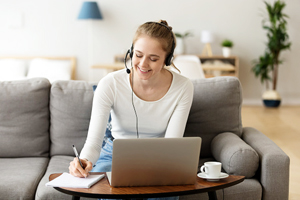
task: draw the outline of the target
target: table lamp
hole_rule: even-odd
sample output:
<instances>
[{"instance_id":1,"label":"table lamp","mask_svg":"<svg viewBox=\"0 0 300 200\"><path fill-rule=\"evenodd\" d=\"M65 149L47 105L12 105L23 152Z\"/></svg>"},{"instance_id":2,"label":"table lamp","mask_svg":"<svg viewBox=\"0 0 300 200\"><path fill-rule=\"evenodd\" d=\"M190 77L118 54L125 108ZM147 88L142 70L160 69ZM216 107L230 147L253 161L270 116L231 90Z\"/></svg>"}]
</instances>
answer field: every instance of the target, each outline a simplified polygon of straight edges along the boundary
<instances>
[{"instance_id":1,"label":"table lamp","mask_svg":"<svg viewBox=\"0 0 300 200\"><path fill-rule=\"evenodd\" d=\"M202 52L202 55L205 55L212 56L212 52L210 43L213 42L213 36L211 32L206 30L204 30L203 32L202 30L201 37L201 42L205 44L205 46Z\"/></svg>"},{"instance_id":2,"label":"table lamp","mask_svg":"<svg viewBox=\"0 0 300 200\"><path fill-rule=\"evenodd\" d=\"M85 1L87 2L83 2L78 18L80 20L88 20L89 24L88 25L88 66L90 67L92 66L93 56L93 21L96 20L102 20L103 18L100 10L98 6L97 2L89 1ZM89 72L89 80L91 77L91 72Z\"/></svg>"},{"instance_id":3,"label":"table lamp","mask_svg":"<svg viewBox=\"0 0 300 200\"><path fill-rule=\"evenodd\" d=\"M93 2L87 1L89 2L84 2L81 8L80 12L78 16L78 19L97 19L102 20L103 18L99 8L97 2Z\"/></svg>"}]
</instances>

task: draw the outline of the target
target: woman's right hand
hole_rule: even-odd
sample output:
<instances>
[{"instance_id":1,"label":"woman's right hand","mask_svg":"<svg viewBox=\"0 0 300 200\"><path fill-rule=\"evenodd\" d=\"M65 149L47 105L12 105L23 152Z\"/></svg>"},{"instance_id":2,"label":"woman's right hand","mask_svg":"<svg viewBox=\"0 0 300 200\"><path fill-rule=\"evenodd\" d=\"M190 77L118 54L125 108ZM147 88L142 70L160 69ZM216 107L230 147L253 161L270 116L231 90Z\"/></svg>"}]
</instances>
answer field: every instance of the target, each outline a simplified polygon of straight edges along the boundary
<instances>
[{"instance_id":1,"label":"woman's right hand","mask_svg":"<svg viewBox=\"0 0 300 200\"><path fill-rule=\"evenodd\" d=\"M84 168L84 170L81 166L79 162L77 157L75 157L70 163L69 169L69 173L74 176L79 177L81 178L86 177L89 175L89 171L91 171L93 167L92 166L92 162L89 161L85 159L80 159L81 162Z\"/></svg>"}]
</instances>

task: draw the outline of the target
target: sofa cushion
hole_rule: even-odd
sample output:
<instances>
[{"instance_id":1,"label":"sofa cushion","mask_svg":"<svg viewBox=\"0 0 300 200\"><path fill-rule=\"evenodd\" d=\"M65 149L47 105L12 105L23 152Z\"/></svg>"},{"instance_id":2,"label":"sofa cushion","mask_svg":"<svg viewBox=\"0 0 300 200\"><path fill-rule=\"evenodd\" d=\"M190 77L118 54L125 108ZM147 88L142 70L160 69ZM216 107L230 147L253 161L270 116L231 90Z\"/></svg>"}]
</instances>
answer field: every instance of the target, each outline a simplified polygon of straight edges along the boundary
<instances>
[{"instance_id":1,"label":"sofa cushion","mask_svg":"<svg viewBox=\"0 0 300 200\"><path fill-rule=\"evenodd\" d=\"M51 187L46 187L45 184L50 181L49 180L49 176L54 173L59 173L66 172L70 171L68 170L69 164L74 158L73 156L53 156L50 161L46 172L39 184L37 188L35 199L38 200L51 200L55 199L64 200L70 200L71 196L58 191ZM87 199L89 198L80 198L82 200Z\"/></svg>"},{"instance_id":2,"label":"sofa cushion","mask_svg":"<svg viewBox=\"0 0 300 200\"><path fill-rule=\"evenodd\" d=\"M201 79L193 80L194 88L194 95L192 105L188 119L184 136L187 137L200 136L202 139L202 144L200 157L212 157L211 148L211 142L216 135L225 132L231 132L239 136L242 134L241 113L242 94L240 82L236 77L217 77L215 78Z\"/></svg>"},{"instance_id":3,"label":"sofa cushion","mask_svg":"<svg viewBox=\"0 0 300 200\"><path fill-rule=\"evenodd\" d=\"M43 158L30 157L26 158L0 158L0 169L1 173L0 190L0 195L1 193L0 199L10 200L11 199L19 199L30 200L34 199L36 189L47 167L48 162L50 158Z\"/></svg>"},{"instance_id":4,"label":"sofa cushion","mask_svg":"<svg viewBox=\"0 0 300 200\"><path fill-rule=\"evenodd\" d=\"M44 78L36 78L17 81L8 81L0 82L0 150L0 157L20 157L49 156L49 102L50 84L48 80Z\"/></svg>"},{"instance_id":5,"label":"sofa cushion","mask_svg":"<svg viewBox=\"0 0 300 200\"><path fill-rule=\"evenodd\" d=\"M51 156L56 155L65 155L74 156L72 145L76 146L80 153L86 139L88 130L91 113L93 96L93 90L92 85L84 81L57 81L52 84L50 98L51 123L50 127L50 131L51 145L50 152Z\"/></svg>"},{"instance_id":6,"label":"sofa cushion","mask_svg":"<svg viewBox=\"0 0 300 200\"><path fill-rule=\"evenodd\" d=\"M228 133L223 133L218 135L213 139L212 144L212 149L213 155L217 161L222 162L222 166L225 171L230 174L238 175L242 175L246 177L246 178L250 178L254 176L259 166L259 157L256 151L250 146L244 142L241 138L236 135L232 133L226 132Z\"/></svg>"}]
</instances>

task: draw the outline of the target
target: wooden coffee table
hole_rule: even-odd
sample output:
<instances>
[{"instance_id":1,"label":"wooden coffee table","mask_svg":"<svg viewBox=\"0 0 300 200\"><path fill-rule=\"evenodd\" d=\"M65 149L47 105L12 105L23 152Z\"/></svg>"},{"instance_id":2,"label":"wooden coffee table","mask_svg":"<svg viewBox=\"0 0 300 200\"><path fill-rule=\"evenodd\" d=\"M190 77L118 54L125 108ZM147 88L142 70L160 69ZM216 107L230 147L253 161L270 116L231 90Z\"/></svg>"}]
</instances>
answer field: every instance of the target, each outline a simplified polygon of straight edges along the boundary
<instances>
[{"instance_id":1,"label":"wooden coffee table","mask_svg":"<svg viewBox=\"0 0 300 200\"><path fill-rule=\"evenodd\" d=\"M231 175L224 179L214 182L210 182L204 179L197 177L196 183L192 185L160 186L134 187L111 187L106 176L97 183L90 188L86 189L82 188L75 188L53 187L57 190L66 194L72 195L74 200L78 200L82 197L96 198L111 199L120 199L143 198L151 198L166 197L186 195L200 193L208 192L209 198L211 200L217 200L216 190L226 188L237 184L242 182L246 178L243 176L237 176ZM61 173L50 174L49 179L50 181L61 175ZM90 174L105 174L100 172L93 172Z\"/></svg>"}]
</instances>

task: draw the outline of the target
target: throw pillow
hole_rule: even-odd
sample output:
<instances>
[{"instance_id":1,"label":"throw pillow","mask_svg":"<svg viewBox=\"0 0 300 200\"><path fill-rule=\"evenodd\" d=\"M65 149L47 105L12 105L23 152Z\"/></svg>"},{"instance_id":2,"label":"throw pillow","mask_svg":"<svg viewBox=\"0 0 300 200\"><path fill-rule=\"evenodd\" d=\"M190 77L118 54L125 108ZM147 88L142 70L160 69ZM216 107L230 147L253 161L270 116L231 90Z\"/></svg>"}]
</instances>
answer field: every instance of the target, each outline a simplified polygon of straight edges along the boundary
<instances>
[{"instance_id":1,"label":"throw pillow","mask_svg":"<svg viewBox=\"0 0 300 200\"><path fill-rule=\"evenodd\" d=\"M24 79L26 78L26 74L27 68L26 70L26 65L25 61L13 59L1 59L0 62L0 81L4 81L17 80Z\"/></svg>"},{"instance_id":2,"label":"throw pillow","mask_svg":"<svg viewBox=\"0 0 300 200\"><path fill-rule=\"evenodd\" d=\"M46 78L52 83L57 80L70 80L71 78L71 63L70 61L62 60L53 60L47 59L37 58L32 60L29 66L28 75L26 75L30 78L35 77L42 77Z\"/></svg>"}]
</instances>

